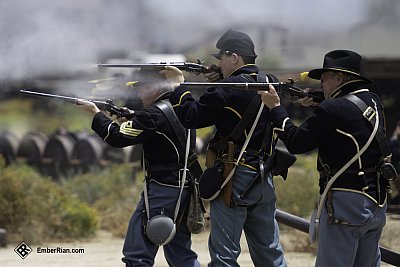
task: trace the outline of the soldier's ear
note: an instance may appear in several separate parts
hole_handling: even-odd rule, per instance
[[[231,56],[235,58],[238,58],[240,56],[238,54],[234,53],[232,53]]]
[[[342,72],[338,72],[336,78],[338,83],[339,82],[340,84],[344,83],[345,77],[345,76]]]
[[[240,58],[238,54],[234,53],[233,52],[231,56],[234,63],[237,63],[238,62]]]

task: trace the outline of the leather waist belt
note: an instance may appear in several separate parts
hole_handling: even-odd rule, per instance
[[[179,180],[182,176],[182,170],[180,174],[177,173],[183,168],[183,165],[178,163],[167,163],[165,164],[154,164],[148,167],[147,170],[147,175],[149,175],[145,178],[149,181],[153,179],[154,180],[160,183],[170,185],[176,186],[180,186],[180,180]],[[192,181],[190,172],[187,172],[187,176],[186,178],[185,185],[190,185]]]
[[[319,171],[320,177],[330,177],[334,175],[338,170],[332,169],[334,170],[325,170]],[[377,173],[378,169],[375,167],[371,167],[360,170],[365,174]],[[359,175],[357,174],[361,171],[359,170],[346,170],[341,176],[346,174],[353,175]]]
[[[246,165],[248,165],[256,169],[259,169],[259,151],[253,150],[245,150],[243,154],[239,163]],[[240,151],[236,151],[235,154],[235,155],[236,160],[240,153]]]
[[[149,182],[148,183],[152,181],[153,180],[161,184],[175,186],[179,186],[181,185],[179,180],[175,177],[174,177],[168,176],[170,177],[161,177],[163,178],[157,177],[149,177],[145,179]],[[189,186],[192,183],[190,178],[187,178],[185,182],[185,186]]]
[[[332,188],[341,188],[346,189],[353,190],[366,193],[378,201],[377,187],[378,187],[377,175],[368,175],[368,178],[365,177],[365,175],[359,176],[355,173],[352,174],[348,173],[344,173],[332,184]],[[320,194],[324,191],[325,187],[329,180],[328,177],[321,177],[319,181],[320,190]],[[386,190],[385,186],[381,186],[381,190],[382,192]]]

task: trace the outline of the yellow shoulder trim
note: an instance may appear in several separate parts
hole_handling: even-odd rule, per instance
[[[187,95],[185,94],[190,94],[190,91],[187,91],[185,92],[181,95],[178,103],[172,106],[172,107],[176,107],[180,105],[182,101],[183,96]]]
[[[223,108],[231,111],[239,117],[239,119],[243,119],[242,118],[239,112],[238,112],[234,109],[230,107],[226,106],[228,107],[225,107]],[[247,138],[247,136],[248,135],[246,129],[244,129],[244,133]]]
[[[229,77],[239,69],[240,69],[247,66],[255,66],[255,64],[247,64],[243,65],[237,68],[229,74]],[[255,74],[257,73],[253,73],[251,74]]]
[[[239,118],[240,120],[242,118],[239,112],[238,112],[234,109],[230,107],[224,107],[224,109],[230,110],[236,114]]]

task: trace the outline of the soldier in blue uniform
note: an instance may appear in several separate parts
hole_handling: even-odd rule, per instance
[[[327,198],[322,203],[322,213],[320,219],[318,248],[316,266],[380,266],[380,252],[378,243],[385,223],[387,181],[380,171],[387,147],[383,109],[379,97],[370,90],[370,85],[372,81],[360,75],[361,56],[353,51],[343,50],[335,50],[326,54],[324,59],[323,68],[313,70],[308,73],[309,78],[320,79],[320,86],[324,93],[326,99],[316,107],[312,116],[298,127],[290,120],[284,107],[280,105],[280,99],[274,88],[270,86],[270,91],[264,91],[260,92],[263,101],[270,109],[270,118],[274,130],[285,144],[289,151],[296,154],[318,149],[318,157],[317,168],[320,174],[320,194],[322,194],[331,178],[355,156],[355,161],[339,175],[328,190]],[[367,108],[363,115],[360,103],[364,103]],[[374,129],[379,126],[379,128],[374,136]],[[372,136],[370,145],[365,145]],[[361,155],[364,145],[367,149]],[[356,106],[353,95],[358,101]]]
[[[286,266],[282,247],[279,241],[279,234],[278,225],[275,219],[276,207],[276,199],[272,177],[270,173],[261,178],[257,175],[259,171],[259,153],[262,142],[266,134],[266,127],[269,111],[265,108],[262,112],[258,122],[232,178],[232,187],[230,203],[226,205],[220,195],[210,202],[210,210],[211,230],[208,243],[211,260],[208,266],[239,266],[237,259],[241,253],[240,240],[243,230],[246,237],[252,261],[255,266]],[[242,91],[229,87],[209,87],[196,101],[186,86],[178,86],[171,95],[170,99],[181,122],[186,128],[201,128],[214,125],[217,131],[209,148],[223,138],[229,135],[244,115],[253,98],[258,99],[257,110],[262,106],[261,100],[255,91]],[[256,55],[253,42],[247,34],[229,29],[218,41],[216,47],[221,51],[213,56],[220,60],[219,66],[224,78],[219,82],[256,82],[259,70],[255,64]],[[253,115],[244,131],[240,131],[240,137],[234,141],[236,147],[235,160],[236,160],[257,115]],[[226,148],[214,149],[218,159],[227,153]],[[183,75],[180,79],[175,77],[174,80],[183,82]],[[167,67],[173,77],[173,68]],[[256,186],[250,186],[255,182]]]
[[[153,71],[142,71],[138,85],[139,94],[144,106],[143,110],[132,113],[127,120],[120,125],[114,122],[89,101],[79,101],[85,110],[93,114],[92,129],[112,147],[124,147],[139,144],[143,144],[144,158],[146,169],[146,180],[150,217],[164,214],[173,219],[180,191],[180,182],[185,155],[179,148],[179,141],[175,135],[173,127],[179,127],[179,125],[172,126],[168,121],[160,109],[154,105],[160,101],[169,99],[171,92],[165,76]],[[145,232],[144,228],[148,219],[143,194],[129,222],[128,228],[123,249],[124,256],[122,260],[127,267],[148,266],[153,266],[155,257],[160,245],[151,242]],[[195,252],[191,250],[191,234],[186,225],[185,208],[190,196],[189,192],[190,176],[188,176],[183,191],[178,217],[175,235],[172,240],[163,247],[165,257],[170,266],[181,267],[196,267],[200,266]],[[162,230],[156,226],[156,231]],[[160,233],[155,232],[156,236]]]

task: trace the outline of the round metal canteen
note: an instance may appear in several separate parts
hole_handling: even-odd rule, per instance
[[[160,214],[153,217],[149,220],[148,221],[146,227],[146,234],[149,240],[155,244],[158,245],[164,245],[168,243],[174,238],[176,231],[176,226],[172,219],[167,216],[163,214]]]

